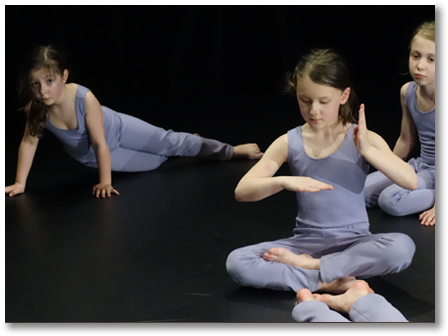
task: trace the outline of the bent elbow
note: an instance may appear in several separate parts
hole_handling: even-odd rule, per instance
[[[416,174],[413,174],[415,175],[408,179],[407,179],[405,183],[403,183],[402,188],[412,191],[417,189],[418,187],[418,178]]]
[[[239,202],[244,202],[245,200],[243,193],[242,193],[238,187],[235,190],[235,199]]]
[[[410,190],[416,190],[418,187],[418,179],[417,175],[415,175],[415,179],[414,177],[411,182],[411,186]]]

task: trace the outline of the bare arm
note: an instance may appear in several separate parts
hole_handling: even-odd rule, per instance
[[[93,189],[92,193],[98,197],[101,195],[103,197],[110,197],[111,193],[120,194],[111,186],[111,158],[109,148],[106,142],[104,130],[103,117],[103,113],[100,104],[94,95],[89,91],[86,95],[85,99],[86,105],[86,123],[91,141],[97,160],[99,171],[99,178],[100,182]]]
[[[358,149],[361,155],[375,167],[395,183],[401,187],[409,190],[413,190],[417,188],[418,180],[413,168],[393,153],[385,141],[377,134],[367,130],[364,110],[364,106],[362,103],[359,113],[359,125],[355,127],[353,135],[354,142]]]
[[[258,201],[277,193],[284,189],[297,192],[317,192],[325,189],[330,191],[334,187],[308,177],[292,176],[273,176],[279,168],[287,159],[288,143],[287,135],[285,134],[274,141],[265,153],[259,162],[253,166],[251,170],[241,179],[235,190],[235,196],[238,201],[243,202]]]
[[[5,187],[5,193],[9,194],[9,196],[13,196],[24,192],[28,175],[31,168],[35,153],[39,140],[39,138],[30,135],[28,122],[26,125],[24,134],[19,148],[18,159],[15,184]]]
[[[407,105],[406,98],[406,92],[409,82],[401,87],[400,96],[402,108],[402,118],[401,131],[400,136],[395,145],[393,152],[399,157],[404,160],[407,160],[418,138],[416,127]]]

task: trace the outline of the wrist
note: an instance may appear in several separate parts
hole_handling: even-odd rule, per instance
[[[24,187],[25,187],[26,183],[19,181],[18,182],[16,179],[15,184],[19,184]]]
[[[369,145],[364,147],[362,151],[360,151],[360,153],[363,157],[367,159],[369,156],[373,155],[372,152],[376,149],[373,146]]]

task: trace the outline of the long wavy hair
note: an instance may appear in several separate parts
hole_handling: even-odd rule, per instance
[[[349,87],[351,89],[349,97],[346,103],[339,106],[339,113],[338,111],[339,120],[344,125],[349,122],[356,122],[355,113],[359,106],[357,97],[354,91],[349,72],[344,59],[333,51],[329,49],[317,49],[312,51],[301,59],[293,71],[289,72],[286,76],[287,84],[286,91],[296,94],[298,80],[307,76],[315,83],[335,88],[342,91]]]
[[[66,56],[50,45],[45,46],[40,46],[34,49],[27,60],[19,79],[19,94],[26,104],[21,110],[25,111],[27,115],[27,123],[29,126],[30,135],[41,138],[45,120],[47,117],[47,113],[50,108],[37,99],[32,92],[30,84],[30,74],[35,71],[43,70],[49,74],[54,75],[56,74],[62,76],[65,70],[68,69],[66,62]]]

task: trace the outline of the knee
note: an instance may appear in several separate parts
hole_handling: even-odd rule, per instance
[[[408,236],[404,234],[398,233],[393,233],[383,238],[387,245],[388,245],[386,253],[386,259],[390,267],[392,272],[399,272],[404,269],[408,267],[411,263],[415,252],[415,245],[412,239]]]
[[[378,200],[378,204],[381,209],[385,212],[390,215],[399,217],[407,215],[409,213],[406,213],[404,208],[402,207],[400,202],[399,202],[404,195],[396,195],[398,194],[392,195],[388,190],[384,190],[379,196]]]
[[[245,280],[246,278],[247,266],[245,266],[244,257],[245,254],[243,253],[242,249],[236,249],[229,254],[226,261],[226,267],[227,271],[230,276],[234,281],[239,283],[245,285],[246,281]]]

